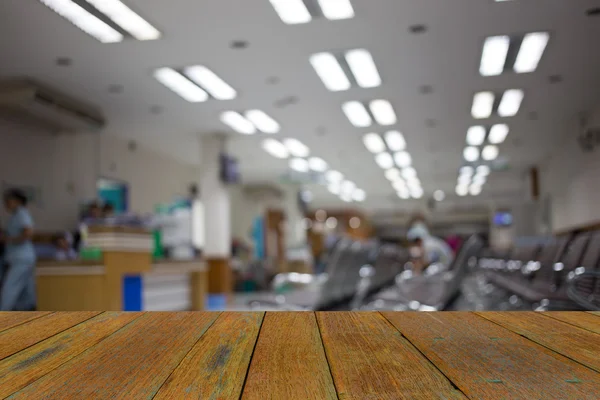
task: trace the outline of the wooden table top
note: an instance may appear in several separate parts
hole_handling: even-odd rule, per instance
[[[27,313],[0,313],[0,398],[23,399],[305,399],[583,399],[600,399],[600,314],[588,312],[560,312],[546,313],[524,312],[445,312],[429,313],[401,312],[249,312],[245,313],[175,312],[31,312]]]

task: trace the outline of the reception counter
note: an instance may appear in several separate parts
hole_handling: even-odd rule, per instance
[[[62,261],[38,262],[36,273],[38,310],[47,311],[78,311],[99,310],[103,311],[200,310],[205,309],[206,283],[206,266],[202,260],[177,261],[165,260],[154,262],[151,257],[152,239],[150,234],[138,230],[134,232],[107,228],[102,228],[90,233],[88,242],[102,250],[101,261]]]

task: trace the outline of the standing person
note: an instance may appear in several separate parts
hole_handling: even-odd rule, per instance
[[[10,216],[6,226],[6,232],[1,239],[5,245],[5,272],[0,293],[0,311],[22,311],[35,310],[36,306],[35,279],[35,265],[36,257],[34,247],[32,243],[33,233],[33,221],[27,208],[27,198],[20,190],[12,189],[4,193],[4,205]]]

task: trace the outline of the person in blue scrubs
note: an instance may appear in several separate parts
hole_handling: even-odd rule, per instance
[[[0,311],[24,311],[35,310],[36,306],[35,277],[35,267],[36,257],[34,247],[32,243],[33,231],[33,221],[27,209],[27,197],[19,190],[13,189],[4,193],[4,205],[10,215],[4,234],[1,238],[5,245],[4,266],[4,274],[0,291]]]

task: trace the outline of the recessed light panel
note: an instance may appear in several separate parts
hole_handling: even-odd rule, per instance
[[[386,149],[385,143],[379,135],[375,133],[368,133],[363,136],[363,142],[365,146],[370,152],[375,154],[380,153],[385,151]]]
[[[480,119],[484,119],[490,117],[492,113],[494,102],[494,94],[491,92],[479,92],[474,95],[472,107],[471,111],[473,118]]]
[[[118,31],[94,15],[89,12],[79,5],[71,1],[59,0],[41,0],[39,1],[70,22],[81,30],[103,43],[114,43],[121,42],[125,37]]]
[[[154,77],[161,83],[184,99],[190,102],[205,102],[208,98],[208,94],[195,84],[178,72],[170,68],[160,68],[154,72]]]
[[[103,14],[107,16],[111,20],[138,40],[142,41],[159,39],[161,35],[160,32],[144,19],[133,11],[119,0],[85,0]]]
[[[352,125],[360,128],[369,127],[373,122],[371,117],[364,106],[364,105],[359,102],[355,101],[351,101],[343,104],[342,108],[344,113]]]
[[[211,70],[203,66],[192,66],[184,69],[184,73],[193,81],[204,89],[214,98],[218,100],[230,100],[235,98],[237,94],[234,89]]]
[[[386,126],[395,124],[397,121],[395,113],[393,108],[389,101],[385,100],[375,100],[370,103],[371,112],[379,125]]]
[[[485,40],[483,48],[480,66],[480,74],[483,76],[493,76],[502,74],[504,70],[505,65],[510,43],[510,38],[507,36],[492,36],[494,37],[489,37]]]
[[[363,88],[371,88],[381,86],[381,79],[374,61],[370,53],[364,49],[355,49],[357,50],[352,50],[346,53],[346,60],[358,85]]]

